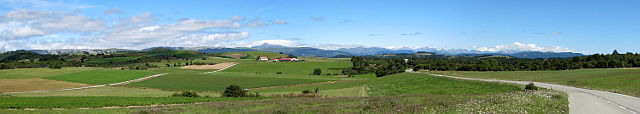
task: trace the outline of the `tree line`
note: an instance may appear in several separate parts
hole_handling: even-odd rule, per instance
[[[375,73],[379,77],[392,74],[404,72],[405,68],[413,68],[413,70],[448,71],[530,71],[553,70],[568,70],[586,68],[615,68],[636,67],[640,67],[640,55],[636,53],[629,53],[621,54],[614,50],[613,54],[596,54],[585,56],[581,56],[566,58],[539,58],[535,59],[523,58],[518,58],[506,56],[475,56],[471,57],[443,55],[434,55],[418,56],[414,55],[387,57],[367,56],[355,56],[351,58],[351,62],[353,62],[353,68],[343,70],[343,74],[349,75]],[[404,58],[408,59],[405,64]]]

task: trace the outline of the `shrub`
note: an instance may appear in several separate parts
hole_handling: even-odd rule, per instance
[[[175,97],[200,97],[200,96],[196,94],[198,93],[191,91],[183,91],[181,94],[175,93],[170,96]]]
[[[309,90],[303,90],[302,93],[304,94],[308,94],[312,92]]]
[[[283,72],[278,72],[275,74],[283,74]]]
[[[528,84],[527,84],[524,89],[526,90],[524,91],[533,90],[538,90],[538,87],[535,86],[533,82],[532,82]]]
[[[313,72],[313,75],[321,75],[322,73],[321,69],[317,68],[315,68]]]
[[[237,85],[229,85],[222,94],[223,97],[245,97],[246,95],[246,91],[241,89],[241,87]]]

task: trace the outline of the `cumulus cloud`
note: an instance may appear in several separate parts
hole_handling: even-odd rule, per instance
[[[302,44],[298,42],[294,41],[278,39],[276,40],[269,40],[253,41],[247,42],[243,41],[228,43],[230,42],[226,42],[213,45],[215,46],[222,47],[250,47],[259,46],[267,44],[272,45],[278,45],[290,47],[297,47],[302,46]]]
[[[104,15],[117,14],[122,14],[123,13],[121,9],[119,7],[115,6],[114,9],[111,9],[104,11],[103,15],[104,13]]]
[[[17,10],[9,12],[4,16],[6,20],[4,21],[17,22],[25,22],[15,27],[11,28],[7,28],[3,30],[0,38],[5,39],[22,39],[26,38],[39,36],[48,35],[60,32],[81,32],[79,33],[94,32],[101,31],[107,29],[102,19],[90,18],[77,14],[71,14],[60,12],[45,13],[41,11]],[[17,14],[19,13],[25,13],[23,14]]]
[[[260,18],[256,17],[254,18],[256,19],[249,20],[248,23],[245,24],[246,27],[255,27],[253,28],[257,27],[260,27],[267,26],[267,24],[263,22]]]
[[[3,18],[7,20],[18,21],[24,21],[36,19],[45,17],[49,16],[49,13],[45,11],[28,10],[24,9],[19,9],[21,10],[11,11],[9,12],[4,15]]]
[[[349,48],[366,47],[373,47],[371,46],[360,45],[346,44],[327,44],[315,43],[317,44],[313,44],[311,47],[322,49],[329,50],[337,50],[343,48]]]
[[[324,17],[318,16],[320,17],[311,17],[312,20],[317,21],[324,21],[325,20]]]
[[[485,52],[492,52],[511,53],[515,53],[525,51],[532,51],[551,52],[577,52],[566,47],[554,46],[545,46],[541,47],[536,45],[537,44],[525,44],[517,42],[512,43],[514,44],[504,45],[500,45],[493,47],[483,47],[473,46],[474,49],[477,50]]]
[[[277,19],[273,21],[273,24],[289,24],[285,21],[280,19]]]
[[[238,16],[232,16],[230,19],[233,21],[243,21],[246,19],[244,17]]]

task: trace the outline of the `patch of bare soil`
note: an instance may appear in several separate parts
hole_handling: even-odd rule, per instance
[[[221,69],[229,66],[235,64],[235,62],[230,62],[226,63],[220,63],[213,65],[192,65],[181,67],[181,69]]]
[[[84,87],[89,86],[91,85],[77,83],[61,81],[51,80],[36,78],[32,78],[30,79],[0,79],[0,92],[20,92],[29,91],[48,90],[65,89],[69,88]]]
[[[241,59],[241,57],[245,57],[248,55],[246,53],[243,53],[239,54],[226,54],[223,56],[227,56],[237,59]]]
[[[327,83],[331,83],[340,82],[342,81],[328,81],[326,82],[309,83],[303,84],[290,85],[274,86],[265,87],[253,88],[247,90],[252,90],[267,89],[274,88],[289,87],[301,86],[312,85],[322,84]]]

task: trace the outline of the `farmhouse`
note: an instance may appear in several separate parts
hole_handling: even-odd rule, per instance
[[[273,62],[296,62],[299,60],[296,58],[283,58],[279,59],[275,59]]]
[[[258,60],[263,61],[269,60],[268,57],[259,57]]]

